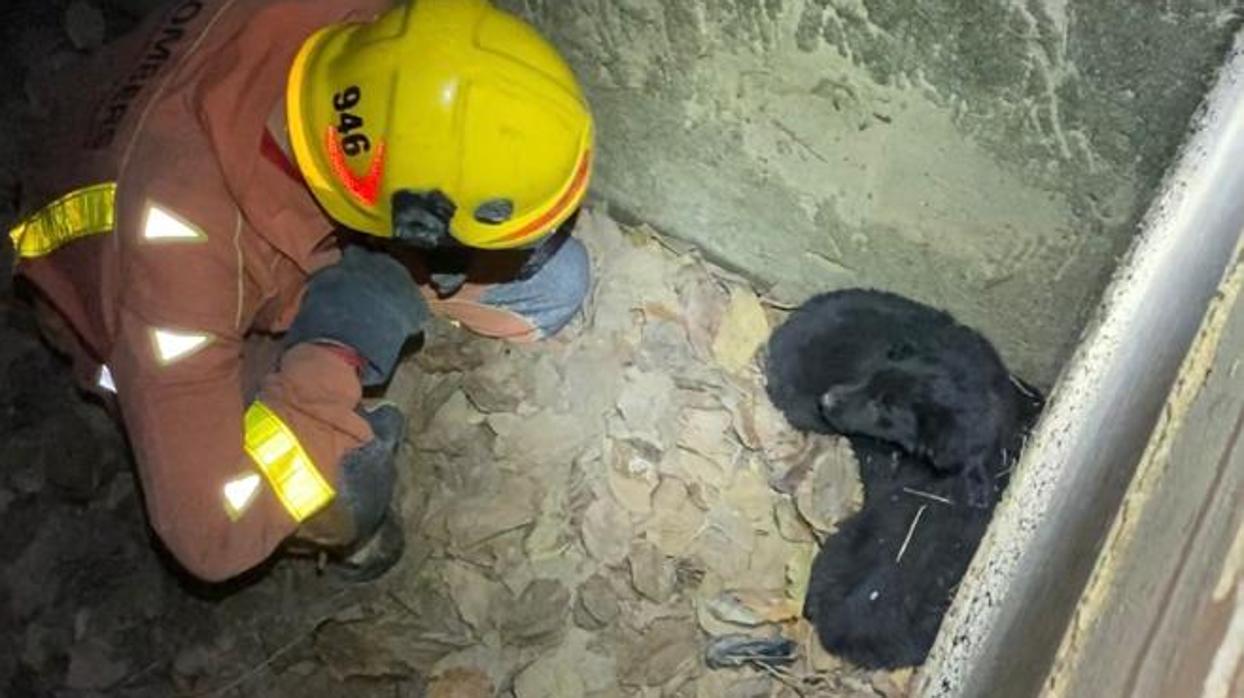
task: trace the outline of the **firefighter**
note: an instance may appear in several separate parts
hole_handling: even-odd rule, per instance
[[[47,337],[72,357],[79,383],[114,403],[132,444],[150,525],[183,568],[205,581],[225,581],[260,564],[280,548],[327,552],[347,577],[370,580],[392,566],[402,553],[402,525],[391,511],[396,478],[395,457],[407,421],[393,406],[363,407],[362,390],[387,382],[404,345],[432,311],[481,334],[516,342],[536,341],[560,330],[578,310],[588,290],[590,262],[583,246],[570,235],[592,170],[593,122],[576,80],[558,53],[525,22],[478,0],[176,0],[135,32],[65,74],[46,79],[49,118],[35,128],[24,167],[23,216],[11,231],[19,278],[26,282]]]

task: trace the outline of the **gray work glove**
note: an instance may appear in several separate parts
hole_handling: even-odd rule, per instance
[[[389,379],[406,341],[420,332],[429,315],[427,305],[406,268],[386,254],[370,251],[358,246],[346,247],[340,262],[311,276],[300,309],[284,340],[286,348],[305,342],[335,342],[351,348],[365,360],[361,378],[365,386],[381,385]]]

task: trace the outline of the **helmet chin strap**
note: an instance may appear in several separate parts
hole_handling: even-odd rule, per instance
[[[394,238],[415,248],[425,250],[440,250],[463,247],[451,234],[450,223],[456,211],[456,205],[441,190],[419,191],[404,189],[395,193],[392,199],[392,214]]]

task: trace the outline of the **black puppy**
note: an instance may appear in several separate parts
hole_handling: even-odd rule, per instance
[[[816,629],[822,645],[832,653],[867,669],[890,669],[924,663],[955,591],[989,522],[991,510],[963,505],[965,481],[938,473],[894,446],[867,438],[852,439],[867,493],[864,508],[841,524],[838,531],[826,541],[814,562],[803,613]],[[1000,489],[1005,483],[1005,477],[993,479]]]
[[[946,474],[960,474],[968,481],[967,501],[975,507],[988,507],[991,503],[989,470],[1003,461],[1006,440],[1018,430],[1019,402],[1024,398],[989,341],[943,312],[890,293],[867,290],[847,290],[818,295],[794,312],[770,339],[766,371],[768,396],[797,429],[870,437],[893,443]]]
[[[865,489],[865,506],[826,541],[814,564],[804,610],[827,650],[866,668],[892,668],[923,663],[959,583],[987,527],[993,507],[1008,480],[1009,470],[1043,405],[1038,392],[1010,376],[988,341],[941,312],[888,293],[856,290],[818,295],[794,313],[770,340],[766,370],[769,396],[795,428],[850,436]]]

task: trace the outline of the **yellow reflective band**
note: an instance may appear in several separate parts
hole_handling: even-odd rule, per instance
[[[72,192],[51,203],[40,211],[26,218],[9,232],[18,255],[22,258],[35,258],[49,254],[65,244],[86,237],[110,232],[114,227],[115,213],[116,183],[107,183],[91,186]]]
[[[274,412],[261,402],[255,401],[245,414],[245,449],[254,461],[286,509],[297,522],[301,523],[327,505],[335,496],[335,492],[320,474],[292,431]]]

